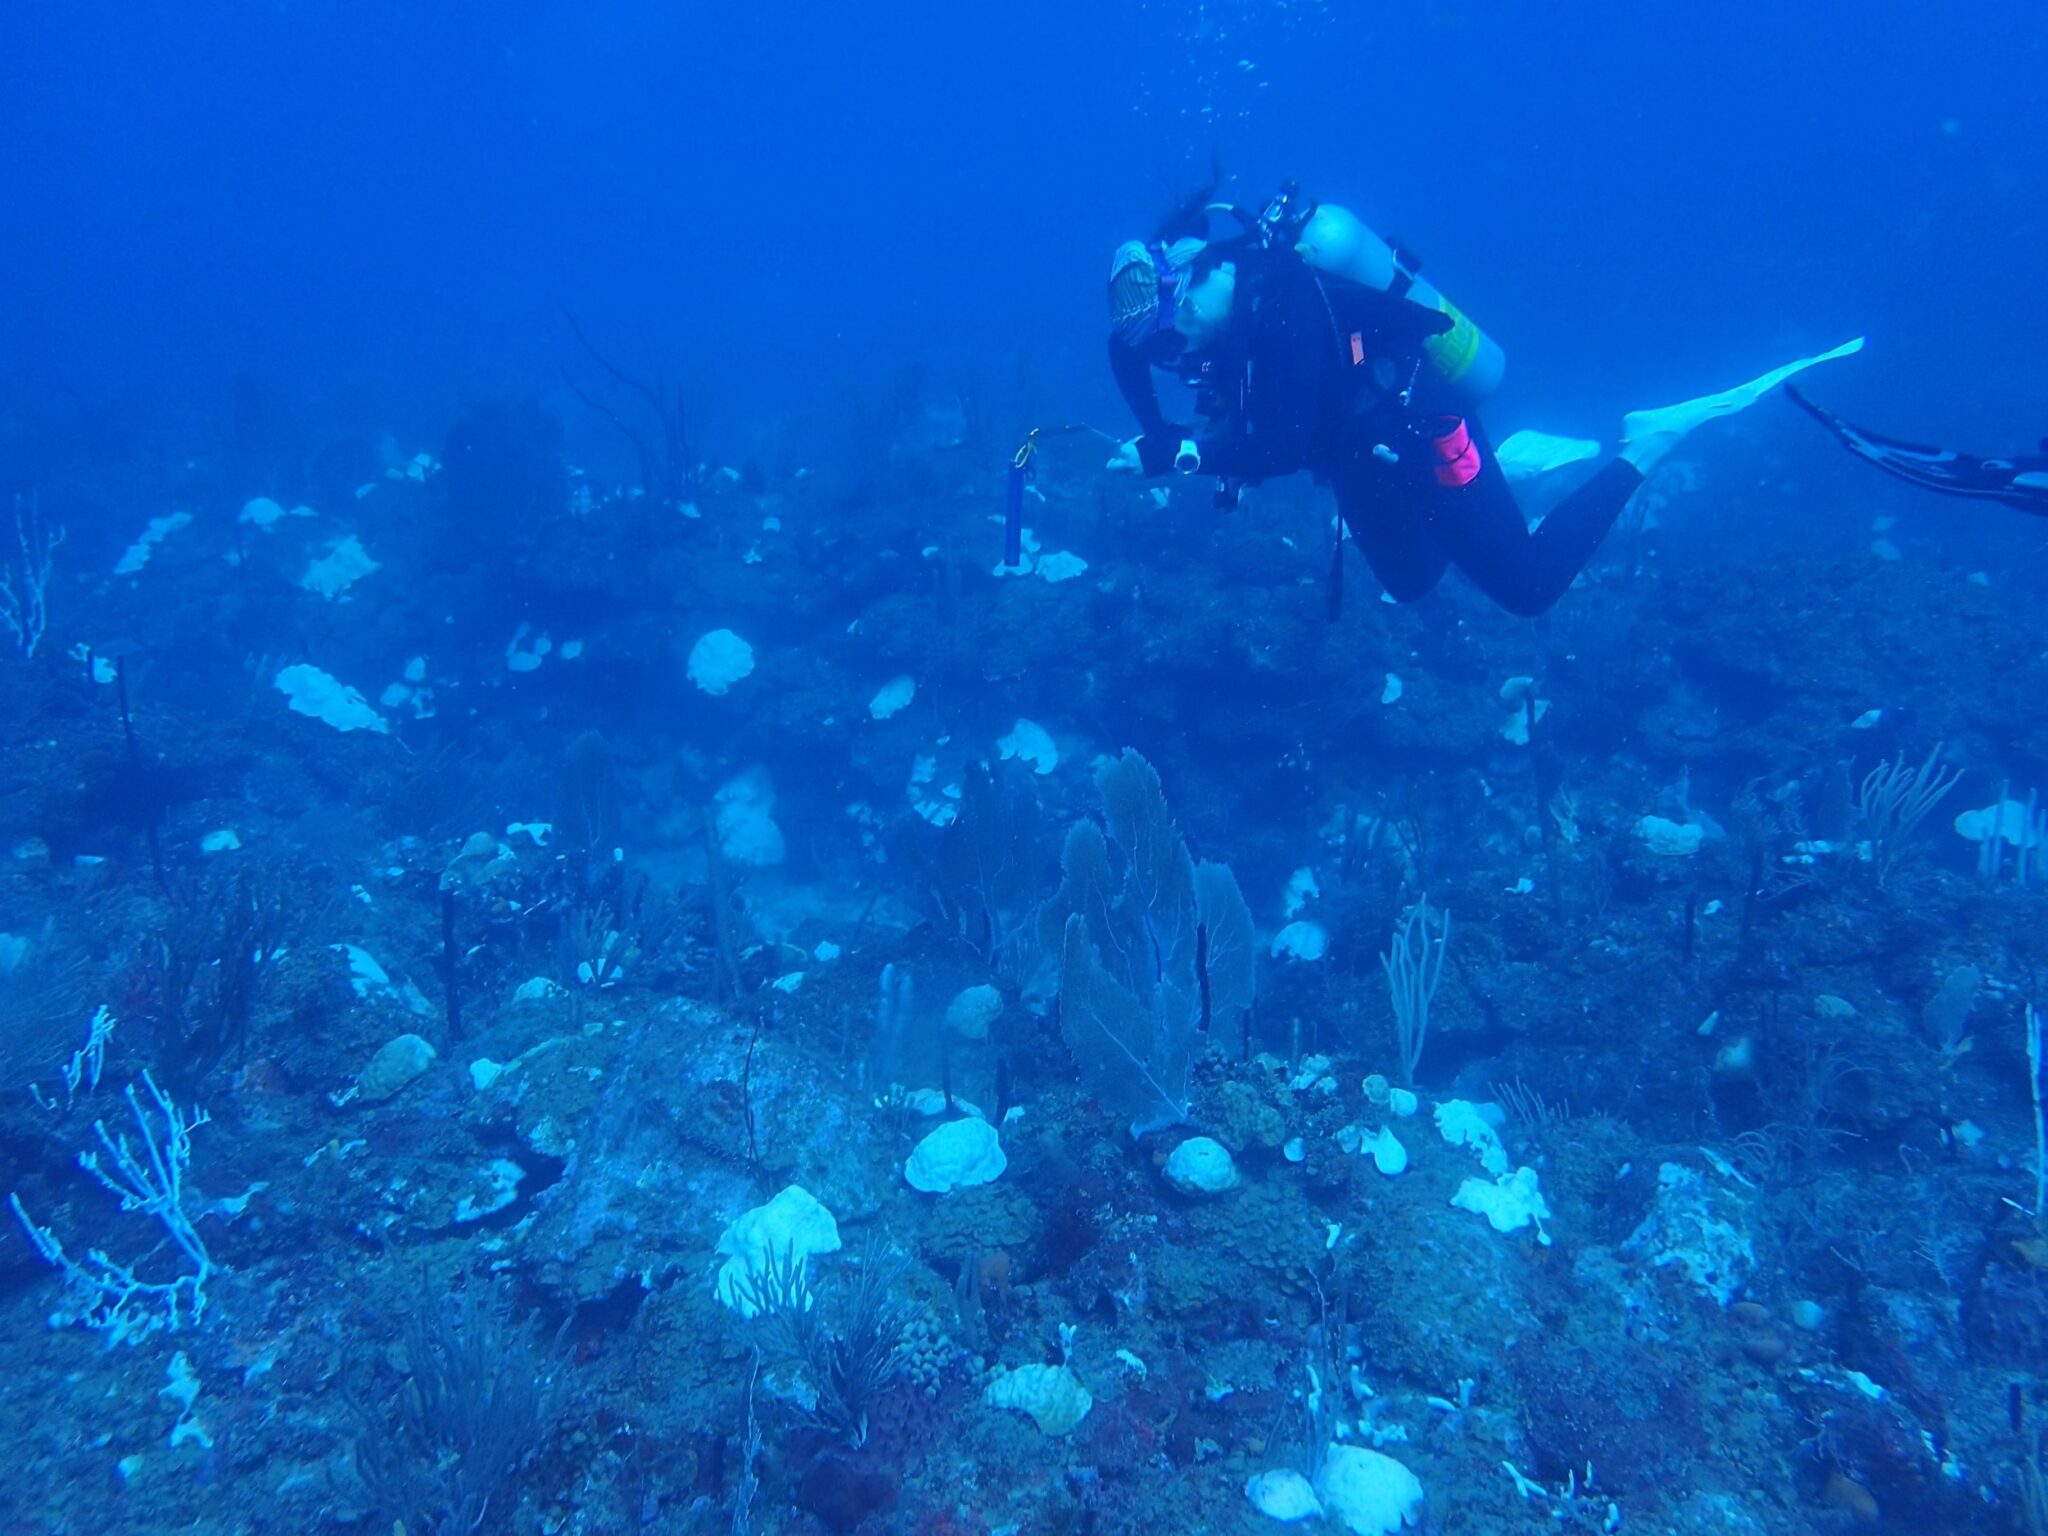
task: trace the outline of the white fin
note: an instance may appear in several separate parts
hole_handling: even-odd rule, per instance
[[[1858,337],[1824,353],[1785,364],[1732,389],[1665,407],[1627,413],[1624,419],[1622,441],[1628,444],[1659,436],[1681,437],[1708,420],[1744,410],[1789,378],[1820,363],[1851,355],[1863,349],[1864,338]]]

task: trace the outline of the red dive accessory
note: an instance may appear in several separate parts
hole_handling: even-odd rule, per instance
[[[1482,466],[1480,452],[1463,417],[1442,416],[1431,423],[1432,445],[1436,461],[1434,473],[1438,484],[1447,488],[1458,488],[1468,484],[1480,474]]]

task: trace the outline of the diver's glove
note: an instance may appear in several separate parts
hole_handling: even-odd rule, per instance
[[[1148,478],[1160,477],[1175,469],[1187,475],[1197,472],[1202,462],[1194,441],[1181,437],[1170,429],[1166,432],[1149,432],[1120,444],[1108,462],[1107,468],[1112,471],[1138,473]]]
[[[1170,429],[1165,432],[1146,433],[1135,442],[1144,475],[1150,479],[1163,476],[1175,467],[1175,461],[1184,441],[1178,433]]]

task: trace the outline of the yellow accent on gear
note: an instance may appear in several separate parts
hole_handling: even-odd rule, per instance
[[[1479,354],[1483,333],[1458,307],[1447,300],[1440,300],[1437,308],[1455,322],[1450,330],[1425,340],[1424,348],[1436,372],[1447,382],[1456,383],[1471,369]]]

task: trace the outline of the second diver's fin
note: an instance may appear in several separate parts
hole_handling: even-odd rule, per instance
[[[1786,384],[1783,391],[1789,398],[1828,428],[1849,448],[1865,457],[1877,459],[1887,452],[1911,454],[1931,460],[1945,460],[1954,457],[1949,451],[1936,445],[1914,443],[1903,439],[1883,438],[1856,426],[1817,404],[1792,385]]]

